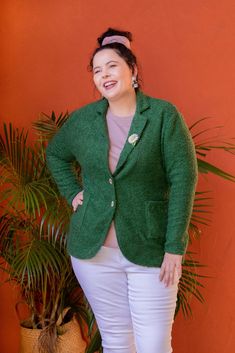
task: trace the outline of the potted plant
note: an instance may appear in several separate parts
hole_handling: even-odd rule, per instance
[[[85,352],[87,341],[86,335],[89,318],[89,312],[81,289],[73,273],[69,258],[66,252],[66,232],[71,211],[64,200],[59,196],[58,191],[46,168],[45,157],[45,147],[43,141],[36,141],[31,148],[28,143],[27,133],[14,128],[10,123],[8,128],[4,124],[4,133],[0,137],[0,183],[1,187],[0,196],[1,215],[0,220],[0,255],[2,260],[1,267],[7,272],[9,280],[15,282],[19,289],[22,297],[21,301],[27,306],[28,315],[27,320],[21,320],[21,333],[27,340],[35,336],[34,340],[26,344],[21,341],[21,353],[40,352],[54,353],[58,350],[62,353],[79,353]],[[18,313],[20,308],[18,303],[16,307]]]

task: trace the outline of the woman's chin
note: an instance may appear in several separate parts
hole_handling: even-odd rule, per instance
[[[108,93],[104,93],[103,95],[107,100],[111,100],[112,101],[118,99],[118,98],[120,95],[116,92],[106,92]]]

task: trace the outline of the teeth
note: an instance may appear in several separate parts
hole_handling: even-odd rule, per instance
[[[115,84],[117,82],[108,82],[110,83],[105,83],[104,86],[107,87],[108,87]]]

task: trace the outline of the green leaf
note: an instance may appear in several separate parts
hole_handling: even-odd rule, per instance
[[[210,172],[225,179],[230,181],[235,182],[235,176],[232,175],[226,172],[221,169],[220,169],[209,163],[198,158],[198,163],[199,171],[206,174]]]

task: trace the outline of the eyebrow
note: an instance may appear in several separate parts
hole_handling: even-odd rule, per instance
[[[112,62],[118,63],[118,61],[112,60],[108,61],[105,65],[107,65],[111,63]],[[97,66],[92,69],[94,70],[98,68],[100,68],[100,66]]]

